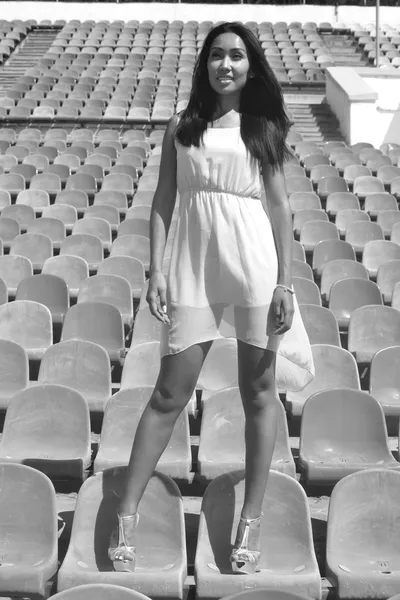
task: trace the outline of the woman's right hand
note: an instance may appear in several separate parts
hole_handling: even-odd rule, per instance
[[[148,289],[146,297],[146,301],[148,302],[151,314],[163,323],[170,325],[170,321],[166,311],[167,310],[166,293],[166,283],[164,275],[160,272],[150,274]]]

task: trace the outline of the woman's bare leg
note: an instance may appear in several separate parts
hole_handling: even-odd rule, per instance
[[[271,351],[255,347],[238,340],[238,364],[239,386],[245,414],[245,444],[246,448],[245,465],[245,490],[244,501],[241,514],[245,519],[254,519],[260,516],[276,439],[278,414],[277,409],[278,400],[275,381],[275,368],[276,354]],[[239,523],[236,540],[238,545],[243,536],[244,523]]]
[[[211,346],[212,341],[200,344],[196,344],[177,354],[164,356],[161,361],[161,365],[158,378],[150,399],[142,415],[137,428],[127,471],[124,490],[119,503],[118,512],[120,516],[129,516],[137,512],[138,506],[150,478],[169,441],[178,416],[187,404],[193,393],[204,361]],[[128,545],[133,545],[135,522],[126,520],[124,526],[125,537]]]

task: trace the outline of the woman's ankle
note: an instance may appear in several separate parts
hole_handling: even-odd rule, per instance
[[[118,511],[118,515],[121,517],[127,517],[135,515],[137,512],[137,505],[127,505],[123,504],[125,505],[120,505]]]

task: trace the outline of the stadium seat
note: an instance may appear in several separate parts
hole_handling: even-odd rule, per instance
[[[327,527],[326,576],[341,598],[363,598],[367,596],[378,598],[387,598],[399,591],[399,583],[398,554],[392,540],[397,539],[397,531],[399,520],[398,513],[399,507],[397,500],[400,488],[400,473],[393,469],[378,468],[361,471],[349,475],[337,483],[331,494]],[[374,501],[370,502],[372,492]]]
[[[373,193],[369,194],[365,197],[364,208],[365,212],[369,214],[372,219],[376,219],[382,211],[393,210],[398,210],[397,202],[395,197],[389,193],[385,192],[386,193]]]
[[[123,255],[127,256],[131,256],[140,260],[143,264],[145,271],[148,271],[150,259],[150,243],[149,238],[139,235],[130,234],[117,237],[111,246],[110,256],[119,256]]]
[[[117,573],[118,585],[132,589],[139,589],[151,598],[157,597],[161,585],[164,598],[182,598],[184,582],[187,568],[186,561],[184,517],[181,494],[176,484],[167,476],[156,471],[150,480],[140,504],[140,519],[137,529],[137,546],[140,550],[137,555],[137,565],[134,573]],[[112,530],[117,527],[117,505],[126,476],[126,467],[109,469],[86,480],[80,489],[72,528],[71,539],[65,559],[58,573],[58,591],[89,583],[115,583],[116,575],[107,554]]]
[[[72,235],[81,234],[87,234],[98,237],[102,244],[103,250],[109,250],[111,245],[111,225],[104,219],[96,217],[87,217],[85,214],[85,218],[77,220],[72,231]]]
[[[4,208],[9,207],[11,204],[11,193],[6,190],[4,190],[0,189],[0,211],[4,211]]]
[[[99,449],[94,464],[94,473],[113,467],[128,465],[134,437],[140,418],[153,392],[154,386],[150,385],[121,390],[111,397],[106,406],[103,422]],[[188,414],[185,408],[180,414],[176,422],[171,439],[157,466],[157,470],[174,479],[188,482],[191,463],[190,440]]]
[[[336,217],[339,212],[343,210],[360,210],[360,205],[358,197],[354,194],[350,192],[335,192],[328,195],[326,202],[326,211],[331,218]]]
[[[390,240],[400,246],[400,227],[398,223],[394,223],[391,229],[390,238]]]
[[[57,384],[70,387],[80,393],[85,399],[91,413],[102,413],[111,394],[111,372],[108,354],[104,348],[95,343],[82,340],[69,340],[54,345],[47,350],[41,361],[38,378],[38,384]]]
[[[82,190],[76,189],[78,190],[64,190],[58,193],[55,199],[55,205],[66,205],[71,206],[75,208],[78,214],[83,214],[89,205],[89,201],[87,193]]]
[[[20,234],[20,226],[18,222],[14,219],[1,216],[0,219],[0,237],[3,243],[4,250],[9,249],[10,248],[10,244],[14,238]]]
[[[379,240],[384,239],[382,228],[376,222],[364,221],[353,221],[346,226],[345,239],[352,246],[359,257],[362,253],[367,243],[373,240]]]
[[[81,257],[69,255],[64,255],[62,256],[57,256],[47,259],[43,266],[42,274],[50,274],[55,275],[63,279],[67,285],[69,295],[70,299],[76,299],[79,291],[80,283],[89,276],[89,267],[87,262]]]
[[[86,261],[89,266],[89,270],[93,271],[97,270],[98,265],[103,259],[103,248],[101,240],[98,237],[91,234],[85,234],[77,233],[67,237],[62,243],[60,249],[60,255],[69,255],[81,257]]]
[[[292,277],[292,282],[296,296],[298,304],[310,304],[321,305],[321,298],[319,289],[317,285],[311,280],[300,277]]]
[[[27,225],[35,219],[35,214],[34,209],[30,206],[19,204],[11,204],[13,205],[6,206],[2,209],[1,214],[2,217],[11,218],[17,221],[20,225],[21,233],[27,230]]]
[[[364,175],[355,178],[353,185],[353,192],[357,195],[360,200],[364,201],[367,195],[374,193],[378,193],[385,192],[384,186],[381,180],[371,175]]]
[[[397,228],[397,223],[400,222],[400,211],[397,209],[393,210],[384,210],[378,213],[377,218],[377,222],[381,227],[385,238],[390,240],[391,236],[393,227],[396,226]]]
[[[400,245],[399,245],[392,241],[384,240],[375,240],[369,242],[365,245],[362,257],[362,263],[367,270],[370,278],[376,279],[378,270],[381,265],[387,262],[400,259]]]
[[[327,176],[329,177],[324,177],[318,181],[317,189],[317,193],[324,205],[326,205],[326,201],[330,194],[335,193],[339,193],[348,192],[348,186],[346,181],[344,178],[337,176],[338,177]]]
[[[325,211],[318,209],[301,209],[294,212],[293,219],[293,230],[295,235],[299,238],[303,224],[309,221],[315,221],[317,220],[328,221],[328,217]]]
[[[117,208],[111,205],[105,204],[103,205],[93,204],[86,209],[84,217],[91,218],[98,218],[103,219],[108,222],[111,228],[112,234],[116,233],[120,222],[120,216]]]
[[[340,330],[347,330],[352,312],[361,306],[374,305],[382,305],[382,298],[381,293],[377,284],[364,278],[357,278],[349,277],[349,278],[338,280],[330,287],[329,308],[335,316]]]
[[[321,277],[322,271],[325,265],[329,262],[336,260],[355,260],[356,258],[354,250],[349,242],[337,239],[331,239],[327,240],[322,240],[316,244],[313,252],[312,267],[317,277]]]
[[[21,280],[32,275],[33,273],[33,267],[31,261],[25,257],[21,256],[14,256],[9,255],[5,256],[0,256],[0,278],[6,283],[9,299],[14,299],[18,285]]]
[[[299,304],[299,310],[311,345],[312,344],[328,344],[330,345],[341,346],[338,323],[332,311],[327,308],[313,304]]]
[[[322,210],[321,202],[318,195],[312,191],[300,192],[302,191],[295,191],[289,194],[289,201],[293,214],[299,210],[313,210],[311,209]]]
[[[0,467],[0,479],[2,483],[0,494],[0,526],[1,534],[2,576],[0,580],[0,593],[4,596],[23,596],[23,595],[44,597],[49,594],[52,584],[51,580],[58,568],[56,493],[50,480],[41,472],[28,466],[1,462]]]
[[[29,190],[41,190],[46,191],[49,195],[51,199],[55,197],[61,190],[62,186],[60,177],[53,173],[43,173],[36,175],[32,178]]]
[[[303,246],[306,252],[312,252],[318,242],[322,240],[335,239],[339,239],[339,235],[335,225],[332,222],[316,220],[318,221],[307,221],[302,227],[300,233],[300,242]]]
[[[97,584],[89,584],[77,586],[58,593],[54,595],[55,600],[151,600],[146,596],[137,591],[126,588],[119,585],[100,583]],[[290,599],[286,600],[298,600],[294,598]]]
[[[0,446],[0,461],[25,464],[44,472],[50,479],[59,480],[77,479],[81,481],[86,478],[91,456],[89,411],[84,397],[76,391],[63,385],[46,384],[29,387],[15,394],[10,401],[7,410]]]
[[[299,465],[306,485],[311,486],[325,485],[333,486],[341,479],[354,472],[375,467],[400,467],[390,451],[383,410],[377,400],[365,391],[343,388],[334,388],[316,393],[307,400],[303,409],[301,425],[299,452]]]
[[[13,239],[10,245],[10,255],[24,256],[30,260],[33,266],[34,271],[41,271],[44,263],[47,259],[53,256],[53,247],[51,239],[46,235],[38,233],[25,233],[17,236]]]
[[[50,310],[45,306],[37,302],[25,300],[26,301],[14,301],[0,306],[0,338],[7,340],[13,341],[21,345],[26,351],[30,360],[41,360],[45,351],[52,343],[52,323]]]
[[[24,190],[26,188],[26,184],[25,179],[22,175],[9,173],[0,174],[0,189],[8,191],[12,197],[12,198],[16,198],[20,191]]]
[[[69,308],[69,298],[67,285],[63,279],[52,274],[45,274],[43,273],[24,278],[18,285],[15,298],[17,300],[31,300],[47,306],[51,313],[53,324],[62,324],[64,318]]]
[[[386,304],[390,304],[392,299],[392,295],[394,286],[396,282],[400,281],[400,259],[382,263],[378,269],[377,274],[377,282],[380,289],[383,295],[384,301]],[[0,221],[1,224],[1,218]]]
[[[319,600],[321,596],[321,582],[313,546],[310,515],[306,494],[301,486],[293,477],[271,470],[262,507],[264,516],[261,522],[261,559],[259,564],[260,572],[242,578],[232,574],[232,569],[229,558],[236,531],[244,496],[244,471],[230,473],[219,476],[210,483],[203,497],[200,516],[198,539],[195,560],[194,571],[197,594],[199,598],[219,598],[243,590],[249,586],[266,587],[304,594]],[[297,576],[301,570],[301,577]]]
[[[29,385],[29,372],[28,357],[24,348],[18,343],[8,340],[0,339],[0,411],[4,412],[7,408],[10,400],[15,394]]]
[[[138,259],[128,256],[110,256],[102,261],[99,265],[97,271],[98,275],[103,274],[117,275],[125,278],[129,282],[131,289],[131,294],[134,300],[139,300],[145,281],[145,274],[142,262]]]
[[[373,355],[370,368],[369,388],[370,394],[372,394],[381,405],[385,415],[396,417],[400,416],[400,373],[397,367],[400,356],[400,346],[391,346],[380,350]]]
[[[129,329],[133,324],[133,306],[131,290],[129,282],[124,278],[118,275],[112,274],[97,274],[82,281],[80,287],[77,300],[78,303],[91,302],[103,302],[116,307],[120,313],[125,327]]]
[[[240,392],[238,387],[233,386],[215,393],[210,397],[210,401],[205,404],[202,416],[198,457],[198,474],[201,481],[207,482],[222,474],[243,469],[245,462],[245,434],[244,430],[245,420]],[[278,396],[276,402],[278,413],[278,421],[277,436],[272,459],[271,468],[295,478],[295,464],[290,450],[288,428],[285,411]]]
[[[299,277],[309,279],[314,282],[313,272],[310,266],[306,262],[294,259],[292,261],[292,273],[293,277]]]
[[[125,349],[123,333],[123,324],[121,315],[117,308],[108,304],[99,302],[85,302],[72,306],[69,310],[64,320],[62,332],[61,341],[74,340],[74,339],[90,341],[100,345],[108,352],[110,359],[113,363],[120,363],[125,355]]]
[[[312,349],[315,367],[315,377],[303,390],[296,392],[287,391],[286,406],[289,413],[294,416],[299,417],[301,416],[304,404],[311,395],[321,391],[328,390],[335,387],[346,387],[354,389],[360,389],[360,384],[356,361],[349,351],[336,346],[325,344],[313,344]]]
[[[400,344],[400,312],[393,308],[386,306],[372,305],[370,306],[363,306],[353,311],[350,317],[349,325],[348,344],[349,351],[353,353],[358,363],[363,364],[370,363],[374,354],[384,348]]]

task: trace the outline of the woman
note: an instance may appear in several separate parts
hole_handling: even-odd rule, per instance
[[[238,350],[238,378],[245,416],[245,495],[231,560],[233,572],[255,573],[260,556],[260,530],[261,510],[277,431],[277,383],[287,389],[302,389],[314,375],[310,345],[291,288],[292,220],[281,166],[290,155],[285,140],[290,123],[285,112],[282,92],[255,36],[241,23],[222,23],[209,32],[199,55],[193,76],[193,86],[187,108],[169,122],[164,136],[158,184],[151,211],[151,262],[147,301],[153,316],[162,322],[161,365],[155,388],[138,426],[127,473],[126,486],[118,508],[118,534],[108,552],[116,570],[133,570],[135,563],[134,530],[139,518],[137,508],[149,480],[171,436],[177,417],[189,401],[213,339],[235,336]],[[178,221],[173,244],[167,284],[162,273],[163,254],[178,191],[180,196]],[[265,207],[262,200],[263,185],[265,189]]]

